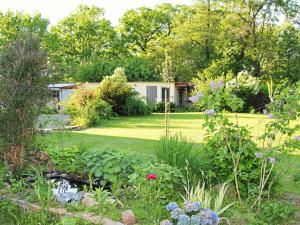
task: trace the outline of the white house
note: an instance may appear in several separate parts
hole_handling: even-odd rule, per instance
[[[166,101],[165,100],[165,93],[167,93],[167,97],[169,101],[175,103],[179,107],[185,106],[189,102],[188,97],[189,99],[192,89],[192,83],[186,82],[173,82],[169,83],[163,82],[128,82],[136,92],[138,92],[141,97],[146,100],[154,104]],[[71,83],[69,84],[53,84],[49,85],[50,90],[52,91],[53,95],[57,100],[59,102],[63,102],[69,99],[70,96],[79,85],[89,89],[96,88],[100,83],[87,83],[77,84]]]

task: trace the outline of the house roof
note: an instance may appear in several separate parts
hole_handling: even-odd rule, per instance
[[[52,88],[65,89],[70,89],[77,88],[77,84],[75,83],[59,83],[55,84],[52,84],[48,85],[48,88]]]

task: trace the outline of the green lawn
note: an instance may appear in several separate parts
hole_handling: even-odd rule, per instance
[[[115,148],[136,154],[144,158],[152,158],[155,146],[159,139],[164,133],[164,114],[155,114],[145,117],[116,117],[104,122],[100,127],[86,129],[82,131],[73,132],[69,132],[65,134],[57,133],[50,136],[52,140],[59,140],[65,144],[83,144],[90,148],[102,148],[104,147]],[[201,113],[175,113],[170,115],[170,129],[171,133],[180,132],[196,143],[201,143],[204,132],[202,128],[203,119]],[[300,195],[300,183],[294,181],[296,175],[300,173],[300,150],[279,160],[279,170],[284,174],[281,182],[282,186],[279,191],[296,193]],[[263,125],[267,120],[264,115],[242,114],[238,114],[240,125],[248,125],[254,137],[262,132]],[[227,114],[230,119],[235,120],[234,114]]]

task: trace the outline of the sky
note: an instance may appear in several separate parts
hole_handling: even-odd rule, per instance
[[[5,12],[9,9],[13,11],[23,11],[31,14],[37,11],[41,13],[43,17],[49,19],[51,25],[56,24],[59,20],[63,18],[76,9],[79,4],[95,5],[105,9],[105,17],[111,21],[114,26],[118,24],[119,18],[123,15],[125,11],[143,6],[151,7],[161,3],[184,4],[191,4],[196,0],[0,0],[0,11]]]

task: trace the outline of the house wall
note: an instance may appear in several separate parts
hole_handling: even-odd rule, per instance
[[[169,88],[170,90],[170,102],[178,103],[177,102],[177,95],[175,85],[175,83],[171,83],[155,82],[128,82],[128,84],[132,86],[134,90],[138,92],[142,98],[146,100],[147,98],[147,86],[156,86],[157,88],[157,103],[162,101],[162,88]]]
[[[61,90],[60,96],[60,100],[61,102],[65,102],[69,100],[71,95],[74,93],[75,89],[61,89],[60,92]]]

